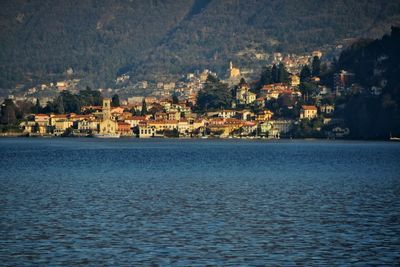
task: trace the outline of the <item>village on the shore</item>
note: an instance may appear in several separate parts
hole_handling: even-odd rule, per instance
[[[63,108],[49,108],[51,102],[46,99],[32,99],[34,112],[24,114],[18,122],[18,129],[13,132],[3,132],[2,136],[58,136],[131,137],[146,138],[155,137],[206,138],[210,137],[225,138],[266,138],[270,139],[289,138],[343,138],[349,135],[349,131],[340,115],[346,104],[339,100],[349,92],[365,90],[352,82],[352,73],[342,71],[334,75],[333,88],[321,83],[319,75],[326,66],[322,66],[320,58],[323,54],[318,50],[306,57],[293,59],[276,54],[276,63],[264,69],[259,80],[246,81],[244,73],[230,61],[225,81],[218,79],[216,74],[209,70],[186,74],[185,78],[178,82],[160,83],[156,85],[157,90],[151,96],[129,96],[124,99],[116,94],[103,98],[102,93],[107,93],[101,89],[97,90],[86,89],[86,94],[93,92],[100,94],[97,103],[88,101],[89,105],[80,105],[72,112],[68,112],[62,96],[78,95],[81,91],[73,92],[73,82],[61,81],[54,85],[61,96],[52,101]],[[372,95],[380,95],[379,88],[372,88],[366,92]],[[147,81],[142,81],[136,85],[145,90],[148,85]],[[123,83],[128,77],[123,75],[117,78],[117,83]],[[9,100],[17,107],[23,101]],[[41,89],[33,88],[33,92]]]

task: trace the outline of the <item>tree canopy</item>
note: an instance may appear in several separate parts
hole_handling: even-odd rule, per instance
[[[203,111],[211,109],[228,108],[230,107],[233,100],[231,91],[229,89],[227,84],[223,83],[215,77],[211,75],[209,75],[206,82],[205,87],[198,93],[197,100],[197,108]]]

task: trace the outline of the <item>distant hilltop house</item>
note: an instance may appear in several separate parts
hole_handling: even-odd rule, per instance
[[[300,111],[300,119],[312,119],[316,117],[317,117],[317,111],[318,111],[316,106],[304,105],[303,105]]]
[[[116,80],[116,84],[124,83],[128,81],[130,77],[128,74],[124,74],[122,75],[117,77]]]
[[[215,77],[217,77],[217,74],[216,73],[211,71],[207,69],[204,70],[199,74],[199,78],[201,83],[207,82],[206,81],[209,75],[211,75]]]
[[[296,86],[300,85],[300,77],[297,75],[291,75],[290,78],[290,82],[291,86]]]
[[[250,91],[250,89],[249,85],[245,82],[241,82],[238,86],[236,90],[236,94],[235,96],[237,104],[242,104],[247,105],[253,103],[256,99],[256,94]]]
[[[312,52],[312,57],[316,57],[321,58],[323,54],[321,51],[317,50],[316,50]]]
[[[265,85],[261,88],[260,92],[260,96],[268,100],[271,99],[277,99],[281,95],[289,95],[293,96],[300,97],[301,95],[300,91],[285,83],[274,83],[276,84],[271,84]]]
[[[320,108],[319,106],[321,113],[327,114],[330,114],[334,112],[335,109],[333,105],[323,104],[325,105],[321,105]]]

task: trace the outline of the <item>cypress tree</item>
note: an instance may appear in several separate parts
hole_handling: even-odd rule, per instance
[[[321,67],[321,62],[318,56],[314,56],[312,63],[312,76],[318,76],[320,75]]]
[[[142,105],[141,114],[142,116],[147,114],[147,105],[144,97],[142,101]]]

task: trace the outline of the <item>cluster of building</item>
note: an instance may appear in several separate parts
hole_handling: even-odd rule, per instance
[[[250,135],[256,132],[258,126],[260,135],[266,134],[268,130],[272,129],[275,122],[271,121],[272,113],[266,110],[260,113],[255,114],[249,110],[224,110],[209,112],[203,116],[199,116],[191,111],[190,107],[184,103],[174,104],[169,101],[155,102],[147,107],[151,109],[153,105],[162,105],[162,111],[140,116],[133,116],[131,110],[138,106],[111,107],[111,99],[104,99],[102,106],[92,106],[82,107],[82,112],[87,113],[88,109],[92,112],[84,115],[71,113],[69,114],[34,114],[31,119],[23,122],[20,125],[25,133],[32,135],[51,136],[60,136],[68,133],[78,136],[89,136],[87,135],[99,136],[103,135],[107,137],[114,135],[121,136],[134,136],[142,138],[167,136],[186,137],[217,135],[223,137],[231,135],[236,131],[242,136]],[[276,130],[274,136],[279,136],[279,130]],[[278,124],[288,124],[281,121],[275,123]]]
[[[283,63],[289,72],[294,73],[299,73],[302,67],[302,66],[310,64],[314,56],[321,58],[322,56],[322,52],[317,50],[309,54],[297,55],[299,54],[291,54],[273,53],[272,56],[272,64],[276,64]]]
[[[65,135],[82,136],[114,137],[127,136],[143,138],[156,137],[205,137],[209,136],[228,137],[253,137],[278,138],[289,133],[298,120],[276,119],[270,110],[263,108],[256,112],[249,108],[238,108],[214,110],[200,115],[193,112],[187,102],[173,103],[169,100],[159,101],[155,99],[145,106],[151,112],[138,116],[133,115],[140,113],[144,103],[132,105],[111,107],[111,99],[105,98],[102,106],[88,106],[82,107],[82,114],[34,114],[29,120],[22,122],[20,126],[26,134],[45,136],[61,136]],[[312,119],[317,117],[318,113],[329,114],[333,113],[334,107],[330,105],[321,105],[320,107],[312,106],[302,106],[299,119]],[[250,91],[247,84],[243,84],[238,87],[236,98],[237,103],[249,104],[257,102],[255,94]],[[268,99],[268,93],[263,99]],[[284,85],[275,85],[279,88]],[[272,90],[281,90],[276,88]]]
[[[140,81],[135,86],[141,89],[147,89],[154,85],[156,89],[151,96],[129,96],[121,100],[119,107],[111,107],[111,99],[105,98],[102,106],[88,106],[82,107],[81,114],[35,114],[20,125],[24,132],[31,135],[46,135],[57,136],[64,135],[87,136],[135,136],[141,138],[163,136],[186,137],[204,137],[209,136],[230,137],[255,137],[278,138],[282,135],[287,135],[299,121],[306,119],[311,120],[323,114],[324,124],[332,123],[332,115],[336,109],[334,105],[321,104],[317,106],[305,105],[301,107],[298,119],[282,119],[266,108],[267,101],[276,100],[283,96],[293,99],[305,98],[299,90],[300,79],[298,75],[292,74],[288,83],[265,84],[256,94],[248,83],[242,81],[243,73],[230,62],[224,82],[233,88],[234,99],[230,109],[215,110],[200,114],[192,112],[192,107],[196,106],[197,94],[202,90],[209,75],[217,75],[209,70],[187,74],[184,80],[176,82],[159,82],[153,85],[146,81]],[[342,72],[335,75],[335,84],[333,90],[323,86],[319,86],[320,92],[316,97],[321,99],[327,96],[337,96],[347,92],[352,84],[352,73]],[[313,56],[321,57],[321,52],[315,50],[313,54],[301,57],[277,53],[273,54],[273,62],[283,62],[289,67],[298,67],[309,63]],[[74,82],[58,82],[52,85],[57,87],[59,91],[76,87]],[[129,80],[128,74],[117,78],[117,82],[122,84]],[[172,93],[179,96],[179,103],[172,103],[171,98]],[[144,103],[148,112],[142,112]]]

